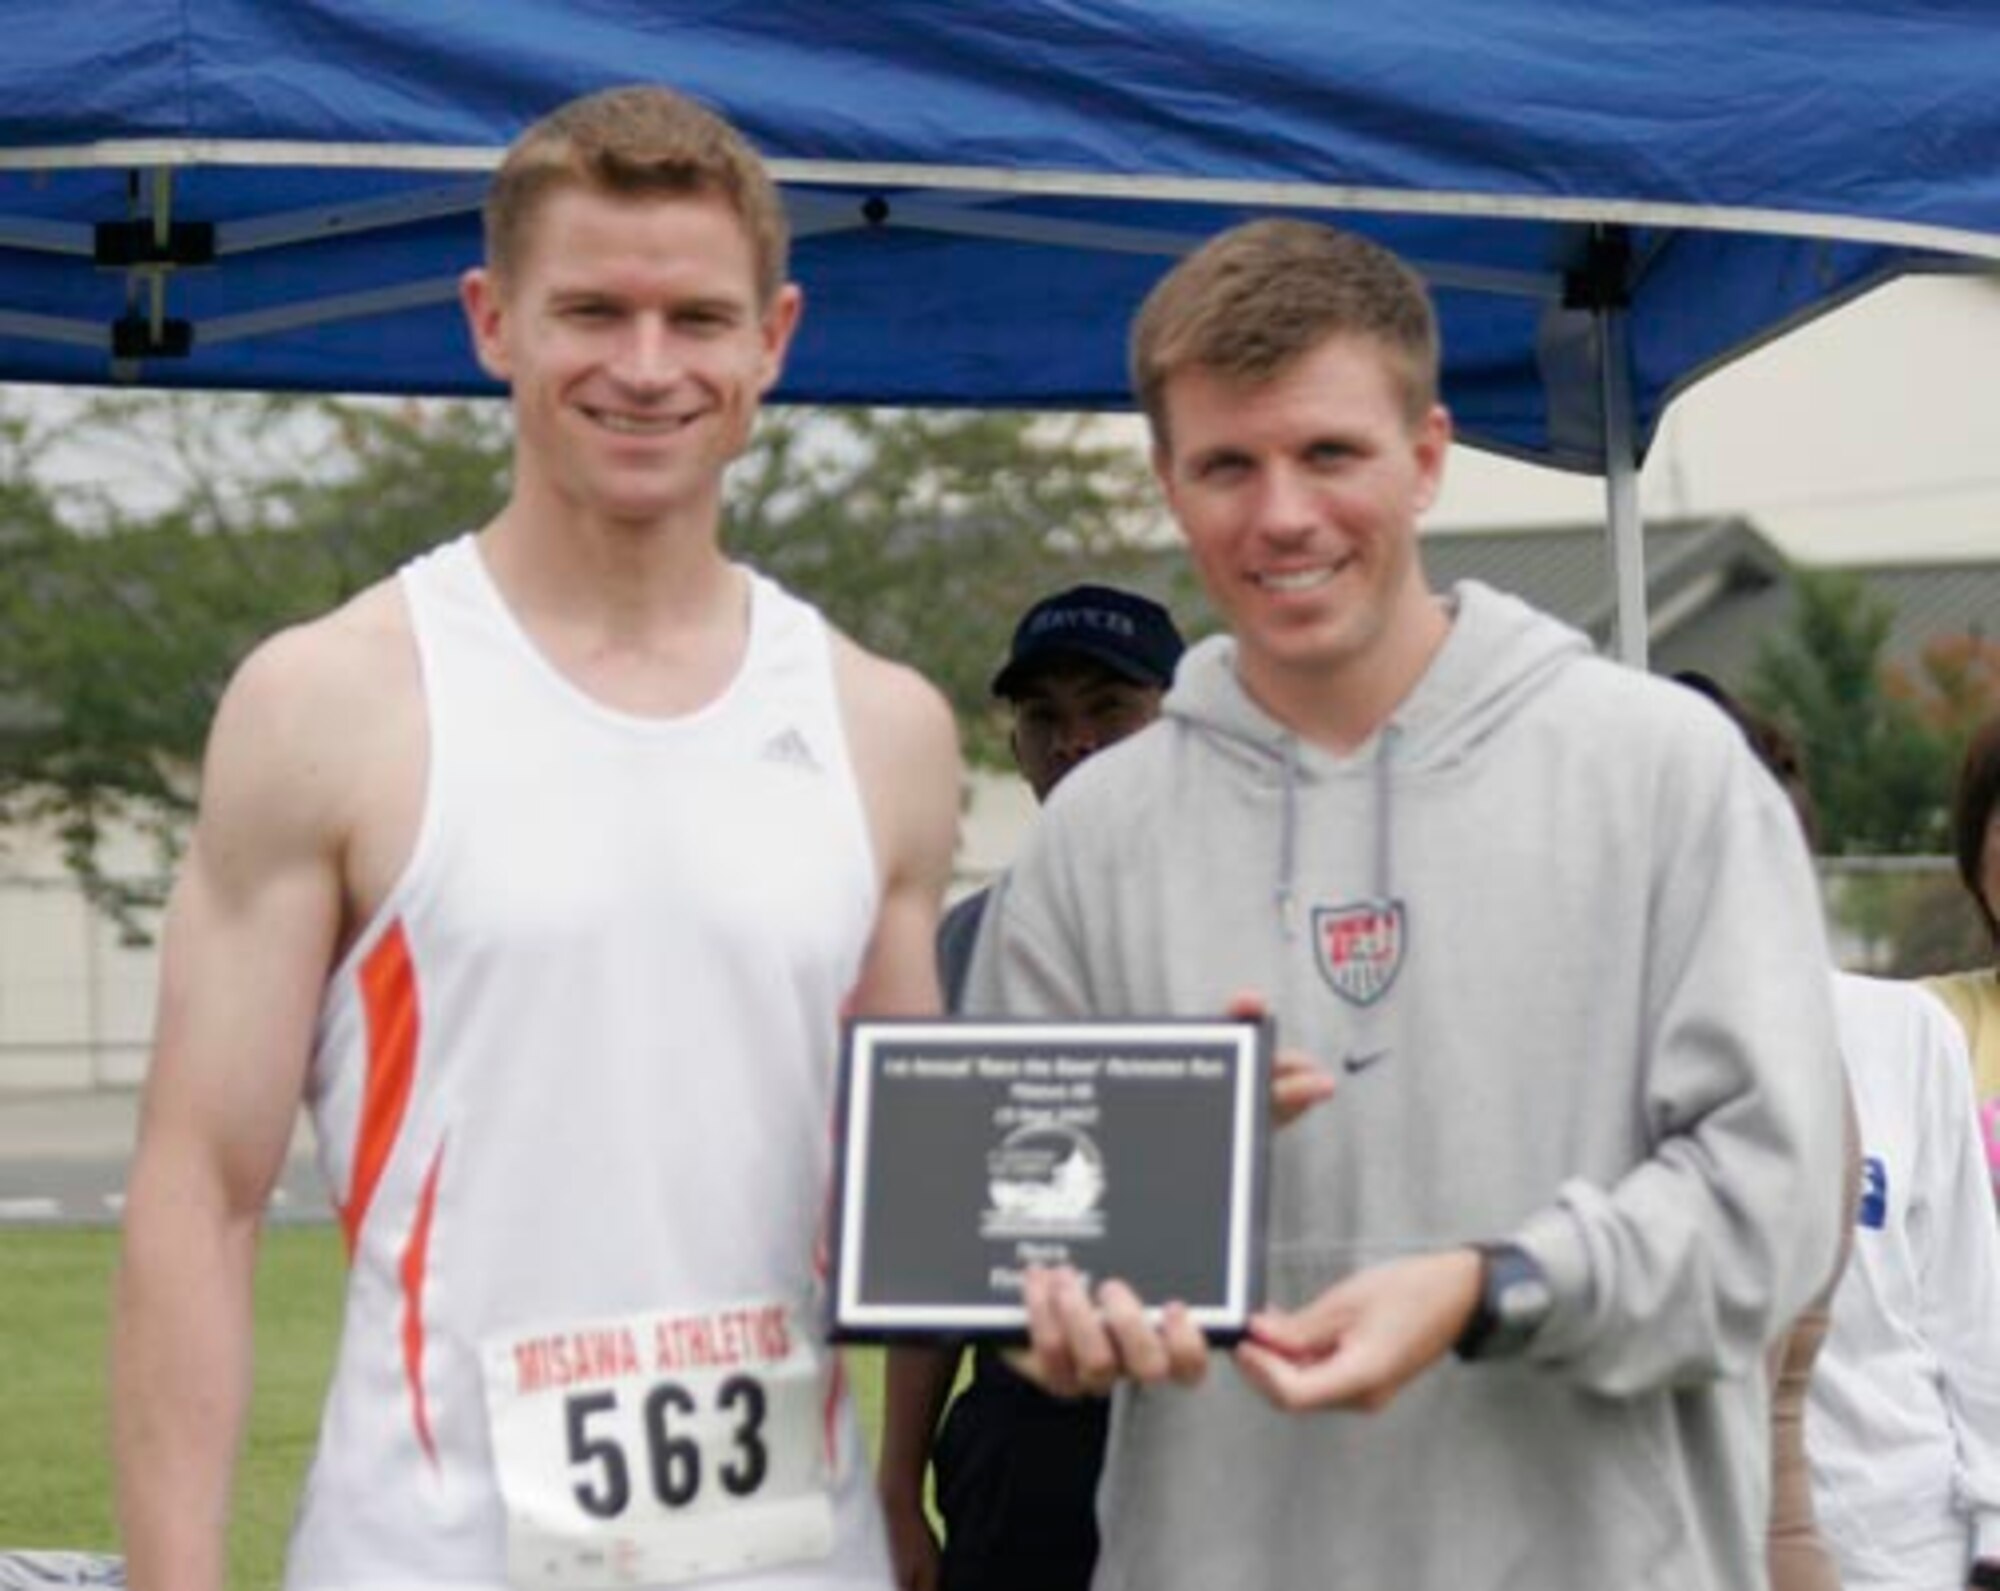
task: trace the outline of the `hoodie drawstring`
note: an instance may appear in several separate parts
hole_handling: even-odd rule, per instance
[[[1372,907],[1386,912],[1393,898],[1393,755],[1403,730],[1393,722],[1384,725],[1379,733],[1373,761],[1373,830]],[[1289,735],[1283,740],[1281,766],[1281,815],[1276,879],[1273,894],[1282,936],[1288,943],[1298,938],[1298,926],[1294,912],[1300,768],[1297,740]]]
[[[1399,725],[1391,721],[1381,728],[1374,759],[1374,905],[1379,910],[1386,910],[1393,898],[1392,835],[1393,802],[1391,760],[1395,745],[1402,732]]]
[[[1281,780],[1281,814],[1278,865],[1274,897],[1282,938],[1288,942],[1296,940],[1298,932],[1293,910],[1295,892],[1294,879],[1296,867],[1298,787],[1299,771],[1297,741],[1288,736],[1284,741]]]

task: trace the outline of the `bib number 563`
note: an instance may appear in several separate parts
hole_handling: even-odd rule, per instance
[[[607,1520],[622,1516],[632,1501],[632,1462],[616,1435],[593,1427],[593,1420],[601,1427],[619,1406],[617,1392],[606,1390],[569,1395],[564,1406],[569,1461],[573,1470],[582,1472],[571,1487],[579,1505],[592,1517]],[[669,1510],[692,1506],[701,1493],[705,1477],[702,1443],[686,1427],[701,1413],[694,1393],[671,1380],[651,1387],[643,1401],[644,1461],[652,1495]],[[768,1407],[764,1387],[751,1375],[733,1375],[720,1383],[715,1392],[715,1410],[729,1425],[730,1452],[714,1467],[715,1478],[732,1498],[749,1497],[762,1485],[769,1470],[769,1455],[762,1433]]]

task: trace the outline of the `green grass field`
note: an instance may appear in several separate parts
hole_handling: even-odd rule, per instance
[[[116,1551],[105,1405],[108,1307],[118,1234],[97,1230],[0,1229],[0,1388],[0,1548]],[[249,1431],[239,1468],[231,1548],[231,1591],[266,1591],[277,1584],[294,1503],[313,1447],[322,1396],[336,1344],[343,1265],[337,1231],[331,1226],[272,1226],[265,1235],[257,1285],[256,1372]],[[864,1429],[872,1441],[879,1426],[880,1354],[850,1353],[849,1366]]]

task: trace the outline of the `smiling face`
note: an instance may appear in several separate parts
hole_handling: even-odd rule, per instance
[[[516,421],[516,498],[546,510],[624,527],[695,520],[712,532],[719,518],[722,472],[746,445],[758,403],[777,378],[801,306],[798,290],[786,285],[760,306],[756,258],[744,227],[726,201],[710,195],[623,196],[569,184],[540,201],[519,258],[503,276],[487,268],[467,273],[462,294],[481,365],[511,387]]]
[[[1208,593],[1238,641],[1238,672],[1252,695],[1283,721],[1305,731],[1324,721],[1331,698],[1364,735],[1400,701],[1442,639],[1448,620],[1426,586],[1416,551],[1417,521],[1436,496],[1451,435],[1447,415],[1433,404],[1414,420],[1390,355],[1372,337],[1336,334],[1264,379],[1232,379],[1192,364],[1167,378],[1155,469]]]

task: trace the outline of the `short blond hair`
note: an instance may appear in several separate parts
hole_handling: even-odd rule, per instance
[[[535,214],[551,193],[570,185],[619,196],[719,196],[738,217],[752,246],[760,305],[768,304],[787,279],[789,232],[782,201],[759,155],[738,130],[718,114],[684,95],[659,86],[642,84],[609,88],[568,102],[526,128],[511,145],[496,174],[484,206],[484,238],[488,266],[503,279],[520,264]]]
[[[1365,238],[1320,223],[1269,218],[1241,225],[1219,234],[1175,266],[1150,292],[1133,323],[1129,355],[1133,389],[1159,447],[1169,445],[1163,396],[1170,377],[1187,368],[1203,369],[1229,380],[1256,382],[1273,377],[1327,341],[1342,336],[1369,338],[1389,353],[1409,420],[1416,425],[1438,400],[1439,337],[1431,301],[1421,277],[1393,253]]]

